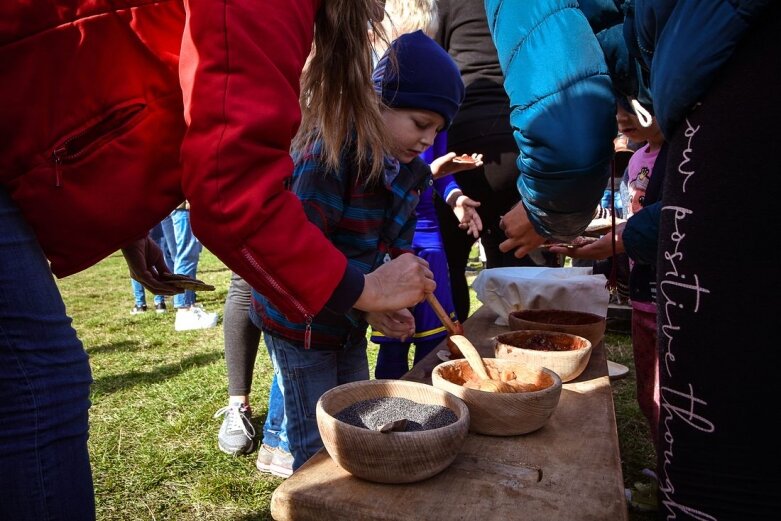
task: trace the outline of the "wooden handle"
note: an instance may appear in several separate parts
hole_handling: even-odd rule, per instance
[[[479,378],[486,380],[490,380],[490,376],[488,374],[482,358],[478,351],[470,341],[465,337],[461,335],[452,335],[450,338],[458,347],[468,362],[472,369]]]
[[[436,297],[433,293],[427,293],[426,298],[427,302],[430,304],[434,311],[445,327],[448,332],[448,335],[455,335],[460,333],[459,329],[449,316]]]

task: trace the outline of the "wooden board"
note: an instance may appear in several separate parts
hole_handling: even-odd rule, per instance
[[[356,478],[342,469],[322,449],[277,488],[272,497],[271,512],[276,521],[325,521],[349,519],[385,521],[453,521],[457,520],[506,521],[627,520],[627,514],[614,410],[603,343],[594,348],[588,367],[580,377],[564,385],[559,405],[548,423],[538,431],[523,436],[497,437],[470,434],[453,464],[440,474],[420,482],[401,485],[376,484]],[[485,357],[493,356],[492,337],[508,329],[494,324],[495,314],[485,305],[464,323],[465,334]],[[408,372],[404,379],[430,383],[431,369],[441,361],[435,355],[444,343]]]

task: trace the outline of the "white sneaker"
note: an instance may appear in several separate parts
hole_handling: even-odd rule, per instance
[[[181,331],[212,328],[216,326],[218,321],[218,314],[206,312],[201,308],[194,305],[188,308],[178,308],[175,320],[175,331]]]

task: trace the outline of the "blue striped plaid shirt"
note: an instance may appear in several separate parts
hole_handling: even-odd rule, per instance
[[[359,179],[354,149],[348,146],[342,153],[339,169],[335,170],[326,168],[323,160],[321,142],[316,142],[310,149],[294,157],[295,165],[291,187],[302,202],[309,220],[321,229],[334,245],[344,253],[351,265],[364,273],[371,272],[387,260],[406,252],[412,252],[412,240],[416,223],[415,211],[421,191],[432,184],[430,167],[418,157],[408,164],[401,164],[392,157],[385,157],[384,180],[369,187]],[[363,318],[363,314],[354,310],[347,314],[336,314],[325,309],[312,319],[310,346],[305,346],[306,323],[292,322],[259,293],[253,290],[253,307],[261,322],[264,331],[292,343],[317,349],[340,349],[347,343],[366,335],[367,324]]]

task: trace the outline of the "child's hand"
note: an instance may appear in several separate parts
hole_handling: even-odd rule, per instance
[[[401,339],[403,342],[407,337],[411,338],[415,332],[415,323],[413,315],[407,308],[401,310],[389,312],[370,312],[366,314],[366,320],[372,327],[376,331],[382,332],[384,336]]]
[[[481,203],[473,200],[465,195],[459,195],[453,206],[453,210],[459,221],[459,228],[467,231],[467,233],[477,239],[482,229],[482,221],[476,209]]]
[[[438,179],[457,172],[469,170],[479,167],[483,165],[482,154],[477,154],[457,156],[453,151],[434,160],[430,165],[434,179]]]
[[[613,256],[613,242],[610,232],[595,240],[583,240],[575,239],[571,244],[554,244],[549,247],[549,251],[553,253],[566,255],[573,258],[599,260]],[[622,235],[625,223],[621,223],[616,226],[616,254],[625,252],[623,244]]]

